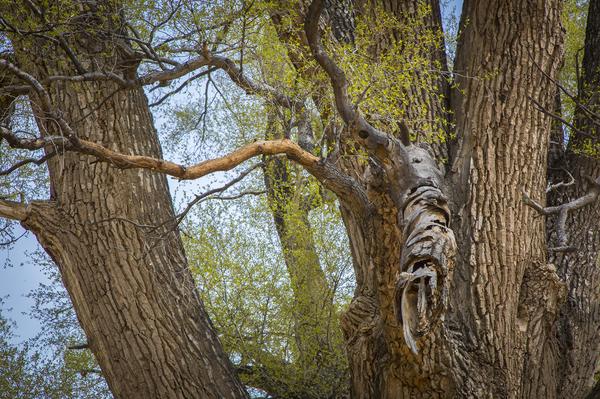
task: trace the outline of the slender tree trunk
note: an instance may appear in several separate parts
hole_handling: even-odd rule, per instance
[[[295,328],[294,335],[296,346],[296,360],[290,369],[295,371],[294,375],[290,375],[296,385],[287,387],[281,386],[281,397],[315,398],[336,397],[344,393],[346,385],[346,368],[337,355],[343,348],[334,346],[341,343],[341,336],[333,301],[333,294],[321,265],[309,219],[309,212],[318,198],[309,194],[306,189],[306,180],[298,166],[282,158],[264,159],[264,178],[267,191],[267,196],[280,242],[293,293],[294,303],[293,315]],[[267,130],[270,134],[281,131],[281,126],[272,120]],[[284,134],[275,134],[275,138],[282,138]]]
[[[98,163],[88,156],[70,153],[50,161],[51,202],[31,204],[29,217],[21,224],[33,233],[58,266],[82,327],[112,392],[118,398],[241,398],[246,394],[220,344],[196,291],[179,236],[170,222],[155,230],[143,228],[172,220],[174,213],[165,176],[143,170],[120,170],[107,163]],[[82,138],[127,154],[162,156],[145,94],[141,88],[124,89],[112,81],[79,83],[58,82],[51,85],[50,93],[53,103]],[[76,40],[68,43],[87,68],[109,68],[117,74],[134,74],[136,69],[123,67],[126,61],[101,32],[110,31],[115,15],[98,14],[98,10],[86,9],[81,12],[96,23],[84,19]],[[50,42],[15,35],[13,42],[19,64],[39,80],[63,72],[75,74],[62,49]],[[53,121],[38,118],[38,126],[43,135],[61,135]],[[38,100],[32,95],[31,99],[35,113]]]

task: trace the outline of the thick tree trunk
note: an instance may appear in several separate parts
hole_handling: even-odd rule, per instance
[[[350,240],[357,282],[356,294],[342,321],[351,370],[352,395],[358,398],[576,398],[586,394],[596,364],[599,310],[597,269],[598,239],[585,210],[576,212],[568,227],[570,239],[580,244],[580,252],[547,256],[547,241],[554,242],[541,216],[523,200],[522,189],[541,204],[545,201],[546,175],[550,137],[560,141],[559,132],[538,108],[555,109],[557,92],[549,82],[560,66],[562,43],[560,1],[465,0],[456,66],[457,86],[452,103],[458,136],[445,174],[437,168],[435,157],[444,156],[445,146],[434,146],[434,154],[402,137],[388,138],[368,124],[345,97],[345,77],[317,45],[316,20],[307,20],[305,37],[315,58],[335,86],[336,105],[349,129],[342,139],[357,139],[370,157],[368,164],[355,156],[354,144],[344,143],[341,157],[332,160],[358,182],[349,190],[361,199],[340,197],[343,218]],[[178,237],[170,231],[154,231],[164,240],[154,240],[139,227],[173,217],[164,179],[146,172],[116,171],[106,164],[90,164],[87,158],[69,154],[50,165],[56,207],[34,203],[24,224],[33,231],[59,264],[81,320],[112,387],[125,398],[140,395],[174,397],[206,397],[209,391],[214,397],[244,395],[229,368],[193,290]],[[160,155],[141,90],[121,91],[96,109],[89,109],[114,88],[110,83],[58,86],[51,92],[66,116],[87,138],[126,153]],[[598,2],[591,2],[584,68],[588,88],[598,86]],[[292,249],[309,250],[312,243],[290,233],[285,212],[275,216],[282,241]],[[597,162],[567,153],[576,178],[600,173]],[[446,118],[443,106],[416,89],[414,107],[426,107],[431,115]],[[300,293],[320,280],[291,272],[295,291]],[[309,275],[319,272],[289,252],[285,261]],[[414,10],[414,1],[383,2],[387,10]],[[41,60],[24,57],[22,63],[39,72]],[[438,3],[433,1],[432,26],[439,27]],[[560,162],[561,145],[551,150],[552,163]],[[353,23],[333,23],[334,30],[352,29]],[[305,313],[314,311],[313,300],[299,305]],[[307,217],[301,215],[301,232],[308,231]],[[313,17],[320,6],[316,1],[308,11]],[[575,187],[567,196],[578,196],[584,191]],[[140,199],[152,200],[152,212]],[[52,134],[53,122],[41,123]],[[345,40],[353,35],[336,33]],[[441,52],[431,51],[433,61]],[[206,332],[206,339],[195,338]]]
[[[556,264],[559,274],[568,287],[567,299],[561,309],[559,328],[561,370],[559,376],[559,398],[579,398],[588,392],[594,381],[594,374],[597,370],[600,350],[600,269],[598,262],[600,247],[600,236],[597,222],[600,218],[600,205],[597,203],[570,213],[567,224],[568,244],[574,247],[574,252],[551,252],[551,260]],[[551,205],[568,202],[585,194],[591,187],[586,177],[597,179],[600,175],[600,164],[593,148],[598,148],[600,137],[599,117],[591,117],[583,108],[578,107],[575,114],[577,128],[591,136],[585,137],[575,133],[569,142],[564,161],[561,166],[572,173],[576,184],[552,196],[549,200]],[[582,72],[582,79],[578,101],[597,115],[600,115],[600,0],[590,0],[589,5]],[[559,245],[556,240],[555,220],[549,224],[549,236],[550,247],[555,247]],[[563,170],[553,171],[556,179],[569,180]]]
[[[413,232],[415,226],[430,227],[442,236],[445,228],[437,223],[448,223],[447,215],[443,210],[445,201],[434,188],[418,179],[407,187],[397,188],[395,198],[388,188],[398,184],[384,176],[395,171],[384,171],[375,165],[369,167],[357,159],[353,146],[345,146],[341,150],[347,154],[337,160],[349,174],[361,182],[369,191],[372,208],[363,213],[345,205],[345,199],[341,198],[343,219],[349,234],[357,283],[355,297],[342,321],[350,364],[352,393],[356,397],[417,397],[428,379],[437,386],[436,391],[441,396],[450,391],[449,380],[446,369],[440,365],[448,361],[430,353],[414,355],[404,343],[403,327],[396,312],[405,292],[408,303],[416,307],[412,283],[406,280],[399,289],[398,274],[403,271],[406,277],[422,266],[413,265],[408,252],[418,250],[408,247],[405,259],[401,258],[404,238]],[[357,12],[363,12],[372,17],[379,12],[390,13],[402,21],[416,16],[417,1],[384,2],[325,2],[325,15],[337,41],[352,42],[354,25],[353,16]],[[422,128],[424,132],[443,130],[447,107],[446,85],[443,79],[435,79],[425,84],[417,71],[415,77],[424,85],[411,88],[412,99],[404,111],[412,123],[416,115],[437,125],[424,128],[416,124],[414,129]],[[441,25],[438,1],[432,1],[433,11],[418,29],[428,28],[441,33]],[[426,198],[434,198],[438,202],[425,212],[417,206],[410,211],[404,208],[408,201],[400,195],[408,192],[420,190],[411,204],[427,204]],[[431,48],[431,69],[444,68],[446,64],[441,47]],[[322,118],[327,121],[332,108],[325,95],[313,99],[320,108]],[[447,158],[446,143],[435,143],[431,146],[438,159]],[[421,148],[411,147],[416,163],[432,158]],[[449,277],[449,270],[437,270],[442,293],[448,288],[443,281]],[[444,240],[439,240],[439,256],[446,256]],[[404,320],[416,329],[419,321],[407,311],[412,320]],[[432,222],[422,215],[430,212],[438,218]],[[290,32],[279,33],[284,42],[290,40]],[[377,46],[376,52],[383,52],[388,44]],[[302,59],[297,53],[292,53],[292,61]],[[421,243],[419,234],[415,234],[413,243]],[[424,134],[417,139],[430,140],[431,136]],[[411,381],[406,381],[407,374],[416,377]],[[389,37],[390,43],[403,38]],[[437,88],[433,90],[423,90],[427,86]],[[431,327],[420,325],[424,330]],[[423,107],[427,113],[423,117]],[[349,136],[347,131],[342,136]]]
[[[454,288],[453,316],[448,326],[459,331],[464,341],[458,345],[455,361],[465,365],[458,370],[459,392],[465,395],[485,397],[556,397],[555,345],[553,327],[563,288],[553,266],[547,263],[543,220],[523,203],[521,189],[543,199],[545,182],[546,154],[551,123],[550,119],[536,109],[535,102],[548,109],[554,109],[555,89],[546,83],[545,75],[556,76],[561,57],[560,9],[558,2],[492,2],[480,3],[466,1],[463,9],[461,41],[457,54],[458,90],[454,109],[457,120],[457,131],[464,135],[452,172],[464,179],[454,180],[456,209],[461,218],[458,242],[460,248]]]
[[[169,222],[158,229],[144,228],[173,220],[174,214],[165,176],[144,170],[120,170],[107,163],[98,163],[88,156],[68,153],[49,162],[52,201],[45,203],[33,203],[23,226],[32,231],[58,266],[82,327],[112,392],[118,398],[246,398],[245,390],[234,373],[197,294],[178,233]],[[140,154],[161,157],[161,151],[143,88],[124,89],[112,81],[75,83],[56,82],[49,91],[54,104],[82,139],[89,140],[126,154]],[[96,25],[81,24],[82,32],[69,44],[88,68],[111,68],[116,73],[136,73],[118,66],[123,64],[118,52],[91,31],[100,32],[115,21],[114,15],[95,15],[90,9],[87,17],[96,21]],[[13,41],[19,64],[42,82],[49,74],[74,73],[62,49],[48,42],[15,35]],[[43,135],[59,135],[54,122],[39,117],[38,124]],[[37,107],[37,97],[30,97],[35,111]]]
[[[445,192],[451,196],[455,232],[459,248],[454,283],[450,290],[451,308],[445,315],[444,326],[418,340],[419,354],[413,355],[405,344],[404,326],[397,321],[394,307],[397,264],[402,264],[403,235],[397,214],[402,212],[388,190],[395,182],[388,170],[381,184],[377,184],[376,169],[367,172],[374,212],[363,218],[348,209],[344,214],[352,246],[357,278],[357,293],[343,323],[348,342],[354,396],[363,398],[496,397],[556,397],[557,368],[555,362],[558,350],[553,327],[564,288],[553,267],[547,263],[543,220],[522,202],[521,188],[538,196],[544,194],[545,178],[539,171],[545,168],[550,122],[528,97],[551,109],[556,92],[545,83],[544,73],[555,77],[561,52],[560,12],[558,3],[489,2],[479,3],[466,1],[463,12],[463,26],[456,67],[459,87],[454,104],[459,139]]]
[[[372,164],[368,167],[351,159],[342,161],[347,171],[362,181],[367,188],[373,205],[372,212],[362,215],[342,206],[342,214],[350,239],[357,284],[354,298],[341,323],[347,340],[347,349],[350,365],[353,396],[359,398],[409,398],[422,397],[425,391],[430,397],[444,397],[453,390],[451,377],[448,370],[449,358],[445,352],[432,352],[435,342],[445,342],[445,337],[437,332],[427,335],[418,341],[419,353],[414,354],[407,345],[404,326],[409,320],[398,320],[398,273],[407,271],[405,260],[407,253],[406,242],[412,240],[410,228],[404,221],[411,216],[394,200],[393,187],[399,177]],[[428,75],[431,80],[428,85],[416,70],[414,80],[424,84],[410,87],[410,104],[401,105],[418,141],[432,141],[431,133],[447,130],[447,85],[443,78]],[[404,1],[365,2],[363,12],[368,13],[386,12],[401,20],[417,18],[417,1]],[[441,34],[441,23],[438,1],[430,1],[431,10],[415,29],[430,29],[433,34]],[[424,49],[423,56],[431,59],[430,69],[446,69],[442,40],[435,48]],[[448,155],[447,142],[435,140],[427,146],[433,151],[429,154],[416,157],[426,159],[430,154],[442,166]],[[387,43],[380,44],[376,51],[385,53],[386,47],[406,39],[393,34]],[[445,293],[444,278],[449,278],[449,269],[438,274],[438,282]],[[440,197],[436,205],[443,208],[445,201]],[[421,126],[424,108],[426,124]],[[435,244],[443,247],[447,244],[440,240]],[[407,190],[416,189],[423,183],[418,183]],[[448,217],[440,216],[448,224]]]

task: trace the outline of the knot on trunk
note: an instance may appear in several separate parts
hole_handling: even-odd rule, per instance
[[[403,331],[406,344],[414,353],[418,351],[415,338],[421,337],[431,330],[442,318],[441,316],[447,305],[448,291],[456,249],[456,244],[453,232],[449,227],[450,221],[450,213],[447,201],[440,189],[432,185],[421,185],[411,189],[408,193],[402,213],[405,240],[396,281],[395,300],[396,316],[403,325]]]

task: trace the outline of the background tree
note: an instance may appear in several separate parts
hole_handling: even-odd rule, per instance
[[[0,378],[0,398],[4,399],[31,398],[105,398],[108,394],[106,386],[93,367],[94,362],[91,354],[74,353],[69,356],[60,358],[53,358],[44,347],[38,346],[30,342],[20,345],[14,344],[14,324],[0,313]],[[85,374],[87,378],[81,378]]]

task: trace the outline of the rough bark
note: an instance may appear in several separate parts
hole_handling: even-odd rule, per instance
[[[386,166],[375,163],[367,165],[356,160],[353,148],[347,146],[341,150],[351,156],[340,160],[346,172],[358,178],[367,190],[373,206],[369,213],[361,214],[342,206],[342,214],[349,236],[353,257],[357,286],[354,298],[342,321],[350,364],[353,396],[358,398],[417,397],[425,390],[442,395],[451,390],[451,382],[444,364],[448,364],[447,358],[431,351],[433,341],[443,340],[436,328],[445,301],[453,263],[454,242],[452,233],[445,228],[450,224],[450,215],[445,209],[446,200],[442,192],[441,172],[431,163],[432,159],[442,166],[447,155],[446,142],[435,142],[427,146],[408,146],[408,159],[394,161]],[[402,105],[408,122],[413,128],[419,129],[419,123],[413,124],[415,115],[422,115],[421,108],[427,109],[427,120],[445,121],[447,105],[444,101],[447,88],[442,78],[430,83],[431,91],[426,91],[416,85],[411,88],[411,103]],[[383,2],[365,2],[360,6],[364,13],[388,12],[401,21],[416,17],[417,1],[387,1]],[[416,29],[431,29],[435,32],[441,32],[439,4],[434,0],[430,4],[432,11]],[[431,68],[446,68],[445,56],[439,51],[443,44],[439,43],[440,47],[430,49]],[[386,47],[404,39],[392,34],[387,43],[380,43],[375,52],[386,52]],[[402,174],[408,165],[415,165],[417,175],[425,171],[425,175],[408,182],[412,173]],[[427,286],[432,280],[427,274],[434,270],[438,285],[434,290]],[[415,130],[416,141],[431,140],[427,135]],[[397,132],[398,137],[404,139],[407,133]],[[445,129],[440,125],[435,125],[434,129]],[[432,234],[423,236],[425,231]]]
[[[430,356],[427,343],[417,344],[426,347],[420,354],[414,355],[404,343],[406,338],[414,352],[417,348],[413,337],[424,335],[439,322],[439,313],[443,306],[452,268],[453,236],[447,228],[450,217],[446,209],[446,201],[441,191],[441,173],[432,162],[436,158],[425,148],[410,145],[397,153],[374,144],[373,153],[384,153],[385,162],[376,161],[369,166],[357,159],[353,145],[342,144],[342,157],[335,160],[346,173],[358,180],[368,193],[371,206],[365,213],[348,203],[346,198],[341,197],[343,219],[349,234],[357,282],[356,294],[348,312],[343,317],[342,325],[346,338],[352,378],[352,392],[355,397],[411,397],[419,392],[427,379],[437,375],[437,391],[441,395],[449,390],[449,378],[437,374],[445,369],[439,365],[441,358]],[[354,21],[349,20],[358,12],[368,13],[370,18],[378,12],[391,13],[402,21],[415,16],[417,1],[359,2],[353,6],[352,2],[329,2],[325,1],[325,19],[331,26],[336,39],[343,42],[352,42]],[[411,93],[414,98],[405,108],[405,113],[410,116],[421,115],[420,107],[425,107],[431,120],[444,121],[446,106],[443,95],[447,87],[441,79],[431,83],[443,96],[432,95],[416,85]],[[328,120],[332,109],[337,108],[346,123],[351,124],[353,112],[344,106],[344,77],[321,55],[321,65],[328,65],[336,96],[336,105],[329,105],[323,92],[314,102],[319,106],[323,120]],[[441,31],[438,2],[432,2],[433,10],[420,27]],[[441,47],[432,49],[431,66],[437,68],[446,64]],[[446,143],[434,143],[432,146],[438,161],[447,156]],[[353,133],[351,128],[341,134],[346,139]],[[296,50],[292,55],[293,61],[302,59]],[[411,381],[405,379],[405,375],[420,376]],[[284,41],[289,40],[290,33],[279,36]],[[388,44],[404,38],[392,36]],[[427,285],[437,278],[438,287]],[[426,363],[422,367],[407,359]],[[386,47],[379,46],[375,51],[384,52]],[[409,239],[405,245],[403,237]]]
[[[459,133],[462,140],[451,171],[456,192],[454,210],[461,221],[457,239],[460,247],[453,289],[452,315],[448,323],[449,331],[462,337],[454,357],[460,394],[469,397],[556,397],[555,371],[549,362],[554,356],[552,326],[560,300],[561,284],[552,266],[547,263],[543,220],[522,203],[521,190],[525,189],[542,199],[545,191],[545,175],[539,172],[546,167],[546,152],[551,125],[549,117],[536,109],[534,101],[553,110],[555,92],[546,82],[545,74],[555,76],[561,55],[560,2],[478,2],[466,1],[463,8],[462,29],[455,66],[458,88],[453,106]]]
[[[456,65],[458,89],[453,103],[458,138],[447,183],[441,189],[451,196],[454,224],[459,250],[457,269],[451,290],[451,310],[446,313],[443,328],[434,330],[418,340],[419,354],[411,354],[400,331],[403,327],[394,316],[395,286],[404,280],[392,272],[404,257],[406,235],[402,230],[405,209],[393,196],[393,187],[404,167],[379,168],[375,164],[367,168],[355,161],[348,162],[344,168],[368,186],[373,209],[364,217],[349,209],[343,209],[344,220],[350,237],[357,279],[357,293],[342,324],[348,341],[354,396],[362,397],[557,397],[555,321],[565,288],[553,267],[547,263],[544,224],[535,212],[522,202],[521,188],[543,197],[546,183],[544,173],[550,128],[550,118],[536,109],[535,102],[551,110],[556,92],[547,85],[545,74],[555,77],[561,53],[560,11],[558,2],[466,2],[464,6],[461,38]]]
[[[33,233],[58,266],[82,327],[112,392],[118,398],[235,398],[247,396],[225,355],[196,291],[178,233],[167,225],[151,232],[139,227],[156,225],[173,218],[174,214],[165,175],[144,170],[118,170],[108,163],[98,163],[86,155],[69,153],[48,162],[51,184],[51,202],[30,204],[22,225]],[[121,153],[161,157],[161,151],[143,90],[139,87],[126,89],[111,81],[96,82],[56,82],[49,89],[52,103],[61,110],[62,117],[79,133],[79,138],[103,145]],[[114,15],[99,14],[91,5],[81,17],[80,36],[68,44],[88,68],[112,66],[114,72],[126,76],[135,73],[116,50],[102,44],[107,25],[119,19]],[[74,75],[72,64],[65,62],[64,50],[52,42],[13,34],[12,39],[20,66],[41,81],[50,75],[66,73]],[[38,98],[32,95],[31,100],[38,119],[39,130],[46,136],[60,135],[55,122],[45,119]],[[109,5],[101,11],[111,12]]]
[[[409,134],[389,134],[373,127],[348,98],[346,76],[320,44],[319,17],[324,2],[314,1],[308,9],[304,37],[312,55],[329,79],[334,92],[335,108],[346,127],[339,153],[322,160],[281,141],[282,149],[338,195],[352,250],[357,286],[354,298],[342,321],[351,370],[352,396],[359,398],[548,398],[581,397],[589,391],[590,378],[596,366],[599,323],[597,260],[598,238],[587,209],[574,212],[568,224],[568,235],[580,248],[576,253],[546,253],[555,239],[552,219],[548,226],[529,202],[545,203],[547,177],[540,171],[568,156],[568,167],[577,181],[586,174],[599,175],[597,162],[572,151],[580,139],[574,139],[565,155],[562,146],[548,144],[561,139],[546,110],[556,110],[556,88],[547,81],[556,77],[562,53],[559,0],[493,0],[482,2],[468,0],[464,3],[461,34],[455,64],[457,86],[451,104],[456,120],[457,139],[449,155],[448,171],[440,170],[435,155],[424,146],[407,140]],[[116,172],[103,163],[90,165],[77,155],[67,155],[68,164],[53,163],[53,178],[61,211],[80,224],[89,219],[89,189],[82,183],[139,172]],[[593,91],[599,80],[597,51],[599,0],[591,1],[584,67],[584,99],[593,109],[597,101]],[[67,276],[91,269],[82,258],[82,267],[71,267],[64,271],[70,291],[82,290],[82,281]],[[414,100],[416,105],[429,107],[433,116],[444,109],[424,95]],[[351,40],[352,35],[341,32],[353,26],[352,22],[333,23],[334,33],[342,40]],[[281,235],[291,247],[304,247],[280,222]],[[414,1],[384,2],[388,10],[412,9]],[[68,245],[63,233],[45,241],[48,249]],[[109,186],[102,199],[92,199],[108,205],[122,186]],[[574,199],[588,190],[586,186],[572,186],[561,198]],[[581,109],[578,121],[581,130],[598,132]],[[81,114],[81,106],[66,98],[60,104],[76,116]],[[6,207],[18,218],[27,210],[2,200],[0,210]],[[147,224],[150,216],[138,204],[132,216]],[[350,18],[354,13],[333,8],[326,15]],[[110,219],[111,235],[124,231],[124,224]],[[64,183],[74,184],[76,197],[60,190]],[[439,5],[434,0],[433,26],[439,26]],[[160,252],[133,248],[148,259]],[[118,278],[123,268],[119,262],[108,276]],[[122,141],[102,138],[97,140],[110,147]],[[120,151],[145,152],[145,148],[116,147]],[[35,205],[25,222],[35,226]],[[92,246],[103,235],[83,236]],[[367,154],[368,163],[356,156],[358,146]],[[106,132],[92,119],[88,130]],[[119,201],[113,212],[127,209],[127,201]],[[88,273],[107,270],[102,263]],[[90,231],[108,228],[97,222]],[[97,168],[85,176],[79,169]],[[186,275],[176,275],[184,280],[178,287],[186,287]],[[104,327],[87,321],[89,329]],[[139,162],[135,167],[148,168],[149,163]],[[142,232],[127,229],[128,237]],[[123,297],[115,295],[110,307]],[[439,57],[439,51],[432,51],[431,58]],[[289,100],[278,105],[291,107]],[[532,200],[523,199],[524,190]],[[263,148],[251,155],[264,154]]]
[[[559,329],[561,369],[559,375],[559,397],[583,397],[593,384],[598,362],[600,334],[600,270],[598,263],[600,244],[597,221],[600,216],[600,206],[597,202],[591,206],[570,213],[566,230],[569,242],[574,248],[573,252],[551,253],[551,259],[556,264],[559,274],[567,286],[567,299],[561,309]],[[592,148],[597,147],[600,139],[600,96],[600,0],[591,0],[589,4],[582,70],[582,80],[577,101],[598,116],[592,116],[584,109],[580,107],[576,108],[575,122],[578,129],[590,136],[583,136],[576,133],[571,137],[562,167],[569,171],[574,176],[575,184],[553,195],[549,200],[554,205],[570,201],[587,193],[591,188],[587,176],[596,179],[600,174],[600,163]],[[549,236],[550,246],[556,245],[556,233],[554,220],[549,225]],[[562,180],[568,180],[567,176],[562,172]],[[583,148],[586,143],[590,146]]]

